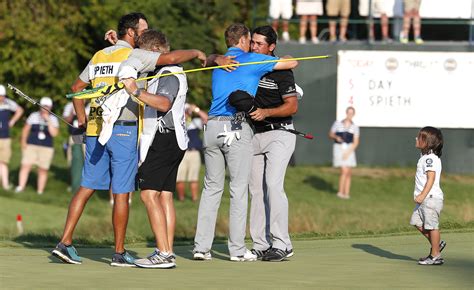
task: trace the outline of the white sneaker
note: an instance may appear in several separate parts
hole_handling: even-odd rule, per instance
[[[150,255],[146,258],[142,259],[135,259],[134,261],[135,265],[141,268],[150,268],[167,269],[176,267],[176,263],[170,260],[169,256],[168,256],[161,253],[155,251]]]
[[[247,249],[246,250],[245,254],[240,256],[236,256],[230,257],[231,262],[232,261],[241,262],[247,262],[256,261],[257,259],[257,255],[254,254]]]
[[[193,253],[193,259],[196,260],[211,260],[212,258],[211,253],[209,252],[202,252],[196,251],[194,252]]]
[[[38,195],[42,195],[44,193],[39,191],[37,193]]]
[[[20,186],[17,186],[15,189],[15,193],[19,193],[23,192],[24,189]]]
[[[300,37],[299,40],[300,45],[301,44],[305,44],[306,42],[306,38],[304,37]]]
[[[284,42],[288,42],[290,41],[290,37],[288,31],[287,33],[286,31],[282,33],[282,39]]]
[[[318,44],[319,43],[319,39],[317,37],[313,37],[311,40],[313,44]]]
[[[426,259],[419,261],[418,262],[419,265],[441,265],[444,263],[444,259],[441,256],[441,254],[437,255],[439,256],[433,257],[431,255],[427,257],[426,258]]]

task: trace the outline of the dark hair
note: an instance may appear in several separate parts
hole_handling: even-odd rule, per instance
[[[147,20],[144,14],[138,12],[134,12],[125,15],[121,17],[118,23],[117,34],[118,32],[118,38],[121,39],[127,34],[127,30],[130,28],[137,30],[138,28],[138,24],[140,19],[147,21]]]
[[[264,25],[266,26],[262,26],[255,28],[252,32],[252,34],[257,34],[265,36],[265,41],[266,41],[268,45],[275,44],[277,43],[278,36],[274,29],[270,26],[268,25]]]
[[[244,36],[248,35],[250,31],[249,30],[244,24],[239,23],[236,23],[232,24],[226,29],[225,34],[225,38],[226,44],[228,48],[234,46],[238,44],[241,37]]]
[[[161,51],[165,50],[169,50],[169,43],[164,33],[151,29],[149,29],[144,32],[143,32],[139,38],[137,43],[139,48],[147,50],[152,50],[154,46],[155,47],[156,47]]]
[[[443,137],[440,129],[428,126],[421,129],[418,134],[418,140],[421,144],[425,144],[421,151],[423,155],[428,154],[432,152],[440,158],[442,154],[443,142]]]

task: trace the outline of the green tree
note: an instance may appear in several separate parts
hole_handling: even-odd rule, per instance
[[[0,83],[12,83],[36,99],[46,95],[52,97],[55,102],[55,109],[58,113],[68,100],[64,97],[72,84],[94,53],[108,45],[102,38],[107,29],[116,29],[119,16],[135,11],[140,11],[147,16],[150,27],[164,31],[171,42],[172,49],[183,49],[196,48],[208,53],[223,53],[226,49],[223,36],[225,28],[233,22],[243,22],[250,26],[253,1],[204,0],[200,1],[186,0],[125,1],[111,0],[85,0],[81,1],[65,0],[61,1],[47,0],[0,0]],[[188,75],[189,83],[189,100],[207,108],[211,99],[210,83],[211,79],[211,72],[199,72]],[[184,64],[186,69],[200,67],[198,62]],[[30,104],[18,99],[29,111],[37,109]]]

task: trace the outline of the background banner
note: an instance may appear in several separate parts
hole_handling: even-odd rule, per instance
[[[474,92],[473,88],[474,64],[474,54],[459,52],[413,52],[391,51],[343,51],[338,51],[337,88],[337,118],[342,120],[345,116],[345,109],[349,106],[354,106],[357,112],[354,121],[361,127],[410,127],[417,128],[429,125],[442,128],[474,128]]]

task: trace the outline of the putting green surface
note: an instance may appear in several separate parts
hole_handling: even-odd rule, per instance
[[[65,288],[150,288],[161,289],[178,288],[219,289],[272,288],[283,289],[306,288],[372,288],[376,289],[395,288],[427,288],[472,289],[474,282],[474,232],[442,234],[442,238],[447,241],[447,246],[443,253],[445,264],[441,266],[421,266],[417,264],[418,257],[426,255],[429,249],[427,241],[420,235],[392,236],[330,240],[303,240],[294,242],[295,255],[286,262],[230,262],[227,253],[226,245],[220,244],[214,246],[212,261],[192,261],[191,246],[176,247],[177,261],[177,268],[168,270],[109,267],[112,248],[79,248],[78,252],[83,258],[83,265],[69,265],[61,263],[49,253],[50,249],[17,246],[0,248],[0,288],[5,289],[23,288],[36,289]],[[135,256],[142,257],[150,253],[153,249],[132,245],[128,248]]]

